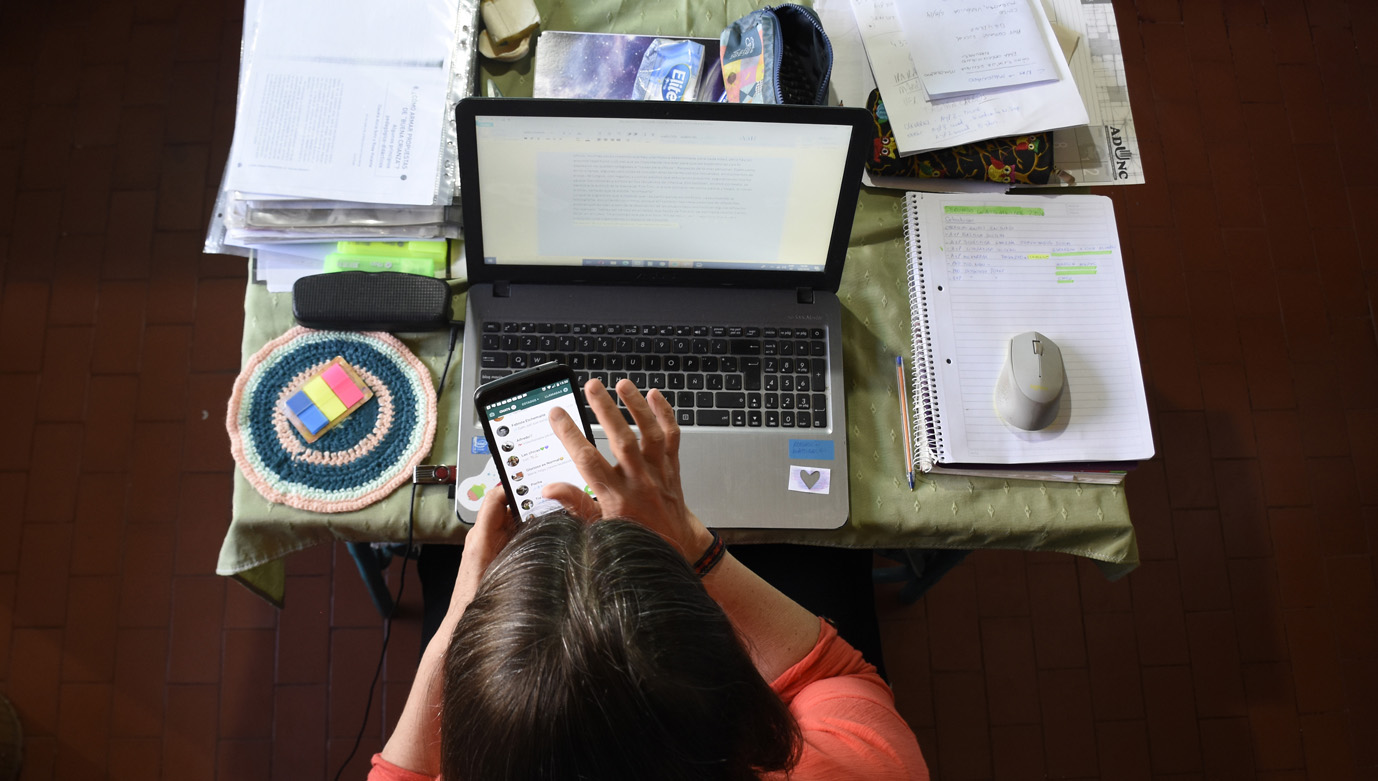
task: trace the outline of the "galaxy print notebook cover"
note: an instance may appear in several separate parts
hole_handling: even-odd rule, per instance
[[[631,99],[643,60],[655,41],[693,41],[703,46],[703,58],[697,81],[697,100],[716,102],[722,97],[724,89],[721,71],[719,40],[712,38],[680,38],[664,36],[545,31],[540,34],[536,45],[533,97],[543,98]]]

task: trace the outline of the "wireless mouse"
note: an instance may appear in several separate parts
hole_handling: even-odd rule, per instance
[[[1065,383],[1064,366],[1060,348],[1049,338],[1034,330],[1014,336],[1009,342],[1005,362],[996,386],[996,408],[1002,419],[1010,425],[1023,430],[1034,431],[1044,429],[1057,417]]]

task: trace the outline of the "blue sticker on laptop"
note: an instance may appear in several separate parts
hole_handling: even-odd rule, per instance
[[[473,436],[471,442],[471,454],[489,454],[490,452],[486,437],[482,436]]]
[[[830,439],[824,440],[789,439],[789,459],[794,460],[798,459],[815,460],[835,460],[834,441]]]

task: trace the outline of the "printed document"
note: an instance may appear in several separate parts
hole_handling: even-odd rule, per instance
[[[1012,87],[1057,80],[1059,76],[1050,43],[1053,34],[1045,17],[1040,21],[1027,0],[916,0],[898,4],[900,22],[924,88],[930,98],[949,97],[1002,87]]]
[[[457,14],[457,0],[433,0],[396,4],[363,3],[358,0],[283,0],[258,4],[258,17],[236,115],[233,158],[226,183],[231,190],[337,200],[420,205],[436,205],[451,58]]]

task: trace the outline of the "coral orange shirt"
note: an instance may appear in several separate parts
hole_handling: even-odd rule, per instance
[[[929,779],[929,772],[914,734],[895,708],[893,693],[871,664],[865,662],[860,653],[839,636],[833,625],[821,620],[820,637],[810,653],[770,684],[797,719],[804,741],[800,762],[788,773],[769,773],[763,778],[818,779],[866,779],[873,781],[896,779]]]
[[[804,743],[800,761],[789,773],[771,773],[763,777],[773,779],[846,779],[863,778],[873,781],[896,779],[929,779],[929,772],[914,734],[895,708],[893,693],[872,665],[838,635],[835,628],[823,620],[818,641],[810,653],[770,684],[798,720]],[[402,769],[374,755],[369,781],[431,781],[429,776]]]

